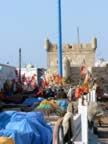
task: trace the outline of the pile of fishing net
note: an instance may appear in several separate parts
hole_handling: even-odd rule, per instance
[[[43,113],[44,115],[48,115],[55,114],[61,116],[65,115],[64,114],[64,112],[56,103],[56,101],[52,100],[43,100],[35,109],[35,111],[39,111]]]
[[[13,139],[8,137],[2,137],[4,136],[0,137],[0,144],[14,144],[15,143]]]

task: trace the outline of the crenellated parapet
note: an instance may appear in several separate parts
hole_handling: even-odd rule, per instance
[[[67,57],[70,63],[70,65],[71,67],[76,66],[81,66],[82,62],[85,60],[87,66],[93,66],[95,61],[95,53],[97,46],[97,40],[98,39],[94,38],[90,41],[92,42],[86,43],[82,43],[78,45],[79,44],[63,44],[62,47],[62,57],[64,61],[65,57]],[[46,39],[44,46],[45,50],[46,48],[47,54],[47,67],[50,69],[57,69],[58,61],[58,57],[57,52],[58,54],[57,46],[58,45],[53,43],[48,39]]]
[[[76,44],[63,44],[62,47],[62,51],[64,52],[71,51],[69,52],[76,51],[93,51],[94,50],[95,51],[97,47],[97,39],[95,38],[94,37],[90,43],[84,43],[86,44],[82,43],[80,45]],[[52,44],[50,40],[48,39],[46,39],[44,47],[47,51],[48,52],[56,52],[57,50],[57,44]]]

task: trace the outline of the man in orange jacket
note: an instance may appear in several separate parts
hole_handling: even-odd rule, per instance
[[[76,99],[80,97],[82,94],[82,88],[78,85],[75,90],[75,97]]]

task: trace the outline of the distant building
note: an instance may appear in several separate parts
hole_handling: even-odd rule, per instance
[[[82,62],[85,61],[86,65],[89,66],[93,66],[95,62],[95,54],[97,46],[97,39],[95,38],[93,38],[91,42],[84,44],[79,44],[81,45],[76,44],[70,45],[72,44],[63,44],[62,49],[62,51],[63,65],[66,58],[67,58],[70,63],[70,66],[73,67],[77,67],[81,66]],[[45,46],[44,46],[47,52],[47,68],[53,71],[54,70],[58,71],[57,70],[58,60],[57,52],[58,54],[57,49],[57,44],[54,44],[50,42],[51,41],[47,39],[45,42]]]

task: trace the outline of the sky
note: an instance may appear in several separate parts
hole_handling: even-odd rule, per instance
[[[44,48],[44,43],[46,38],[49,38],[52,43],[58,43],[58,0],[0,0],[0,63],[6,64],[8,61],[11,66],[18,66],[19,61],[18,57],[19,53],[19,48],[23,49],[22,50],[22,67],[30,63],[37,67],[46,67],[47,63],[47,59],[46,52]],[[103,58],[107,60],[108,58],[107,46],[108,44],[108,0],[61,0],[62,12],[62,42],[65,43],[71,43],[69,44],[77,43],[77,27],[79,27],[80,42],[85,43],[90,42],[93,37],[97,37],[97,44],[96,59]]]

